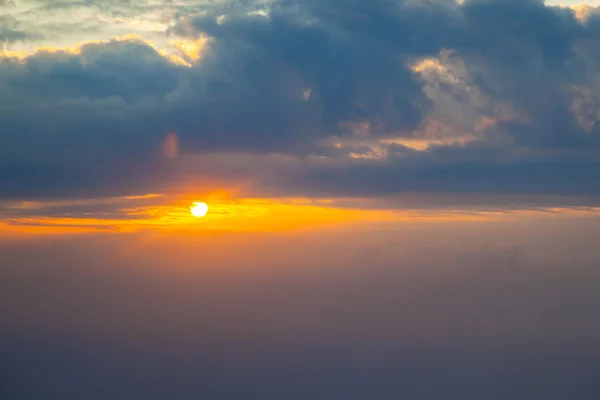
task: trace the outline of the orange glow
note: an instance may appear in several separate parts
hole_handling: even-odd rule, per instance
[[[356,203],[349,208],[339,207],[339,200],[298,198],[268,199],[252,198],[232,199],[227,191],[223,191],[196,197],[205,199],[210,205],[210,211],[204,215],[201,221],[191,213],[189,196],[182,198],[154,195],[138,196],[104,199],[55,202],[21,202],[4,209],[12,213],[0,218],[0,236],[13,233],[73,233],[109,231],[118,232],[134,232],[144,230],[157,230],[190,234],[225,232],[279,232],[297,230],[310,230],[353,223],[429,221],[463,221],[520,218],[526,215],[565,215],[569,216],[586,215],[600,211],[595,208],[549,208],[537,211],[525,210],[492,210],[484,211],[408,209],[404,210],[364,209],[368,205]],[[88,212],[80,216],[66,214],[54,216],[44,215],[44,210],[71,204],[75,205],[98,204],[110,205],[112,212]],[[38,214],[30,216],[30,211]]]
[[[80,218],[64,216],[28,216],[0,219],[0,231],[40,232],[45,229],[56,231],[74,232],[89,231],[115,231],[128,232],[149,229],[173,230],[189,232],[213,232],[217,231],[254,232],[271,232],[323,227],[358,221],[377,221],[398,219],[399,213],[381,210],[365,210],[334,208],[329,201],[315,201],[308,199],[285,199],[281,200],[261,199],[225,199],[226,193],[217,193],[213,196],[206,197],[210,202],[210,212],[204,215],[201,223],[190,211],[190,202],[185,199],[178,200],[170,204],[138,204],[126,205],[118,210],[118,216],[112,215],[108,218],[103,218],[103,214],[85,216]],[[148,201],[142,195],[140,201]]]
[[[211,202],[211,211],[203,217],[202,224],[198,224],[197,218],[190,214],[189,209],[181,205],[161,205],[149,207],[141,207],[124,210],[134,223],[143,226],[148,226],[195,231],[207,230],[212,231],[265,232],[290,230],[335,225],[346,222],[372,220],[389,220],[392,216],[388,211],[374,211],[343,209],[311,204],[307,200],[303,201],[296,199],[287,200],[249,199],[242,200],[223,200],[216,202]]]

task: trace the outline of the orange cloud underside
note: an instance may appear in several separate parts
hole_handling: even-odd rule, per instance
[[[107,230],[130,232],[146,229],[167,229],[192,232],[215,231],[265,232],[328,226],[348,222],[374,220],[389,220],[395,218],[394,214],[384,211],[341,209],[326,206],[327,200],[315,205],[309,200],[296,199],[292,200],[280,200],[254,199],[209,201],[209,212],[204,218],[196,218],[191,215],[189,207],[191,202],[186,200],[173,204],[164,204],[125,206],[119,210],[119,218],[103,218],[100,212],[97,217],[92,214],[83,218],[62,216],[58,217],[20,217],[0,220],[0,231],[43,233],[100,231]]]

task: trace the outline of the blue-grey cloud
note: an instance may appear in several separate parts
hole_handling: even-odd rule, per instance
[[[310,154],[339,159],[345,150],[322,144],[334,135],[343,141],[361,138],[373,142],[383,138],[432,140],[429,124],[435,119],[450,127],[449,133],[434,133],[434,139],[458,137],[470,130],[474,137],[458,145],[450,140],[417,151],[400,144],[385,144],[385,159],[368,163],[349,158],[330,167],[308,160],[295,170],[285,170],[284,178],[262,173],[265,188],[281,182],[306,194],[348,194],[364,196],[411,191],[436,192],[484,192],[596,196],[594,184],[600,174],[597,162],[600,141],[596,121],[600,104],[597,80],[600,64],[596,59],[600,43],[599,18],[592,15],[582,24],[569,9],[549,7],[538,1],[471,0],[458,5],[455,1],[279,1],[266,5],[261,2],[214,2],[192,10],[184,7],[177,11],[178,21],[167,33],[190,38],[210,37],[200,59],[188,67],[176,64],[142,41],[122,40],[84,45],[79,52],[38,53],[22,60],[4,58],[0,65],[3,91],[0,95],[0,183],[2,197],[84,195],[142,191],[175,178],[179,167],[160,159],[160,143],[168,132],[177,132],[181,153],[206,155],[215,152],[283,153],[302,159]],[[438,63],[437,78],[421,74],[415,65],[428,59]],[[112,8],[111,2],[101,2],[98,6]],[[452,50],[450,60],[439,55]]]

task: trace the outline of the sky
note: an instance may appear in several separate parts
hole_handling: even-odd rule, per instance
[[[10,399],[216,399],[503,399],[522,400],[596,399],[600,394],[600,319],[600,252],[596,243],[600,225],[600,1],[478,0],[0,0],[0,397]],[[208,214],[198,219],[189,212],[194,201],[208,204]]]

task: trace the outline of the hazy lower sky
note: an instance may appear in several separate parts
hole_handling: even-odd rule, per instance
[[[258,399],[427,399],[594,400],[600,397],[600,269],[600,123],[600,5],[599,1],[477,0],[191,0],[88,1],[0,0],[0,398],[9,400]],[[193,202],[207,203],[209,213],[198,219],[189,212]]]

